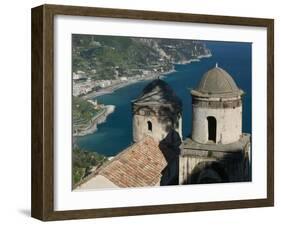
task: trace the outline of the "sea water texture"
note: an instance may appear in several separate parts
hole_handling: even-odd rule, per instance
[[[192,107],[190,89],[196,88],[203,74],[212,68],[217,64],[231,75],[237,84],[246,94],[243,99],[243,132],[251,133],[252,124],[251,119],[251,107],[252,103],[251,96],[252,91],[251,87],[252,81],[252,43],[228,42],[206,41],[206,45],[212,51],[212,57],[200,59],[200,62],[193,62],[189,64],[181,65],[175,65],[175,71],[161,78],[169,84],[181,99],[183,103],[183,138],[190,136],[192,127]],[[94,151],[109,156],[114,156],[132,144],[132,122],[131,101],[139,96],[143,89],[150,81],[142,81],[122,88],[112,93],[101,96],[97,98],[99,102],[108,105],[115,105],[115,112],[108,117],[105,123],[98,125],[98,130],[92,134],[77,138],[77,143],[79,147],[88,151]]]

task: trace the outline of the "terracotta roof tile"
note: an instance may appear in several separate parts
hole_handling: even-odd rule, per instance
[[[167,162],[162,152],[159,148],[159,144],[153,138],[148,136],[141,141],[132,145],[128,148],[123,151],[113,159],[107,164],[99,170],[98,175],[102,175],[115,184],[120,187],[132,187],[153,186],[160,182],[162,170],[167,166]]]

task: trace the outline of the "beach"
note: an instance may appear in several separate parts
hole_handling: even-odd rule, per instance
[[[160,73],[155,73],[154,75],[145,77],[138,79],[134,79],[109,86],[99,91],[94,91],[82,96],[83,99],[93,99],[95,98],[103,95],[112,93],[117,90],[136,83],[142,81],[147,81],[155,79],[159,77],[159,76],[163,76],[171,73],[175,71],[174,69],[173,69],[166,72]]]

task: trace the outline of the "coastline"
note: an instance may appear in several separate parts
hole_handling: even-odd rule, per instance
[[[164,72],[155,72],[153,75],[138,79],[134,79],[126,82],[122,82],[118,84],[113,85],[106,88],[101,91],[95,91],[82,96],[83,99],[88,100],[104,95],[112,93],[119,89],[120,89],[124,87],[129,86],[142,81],[147,81],[155,79],[159,77],[166,76],[176,71],[174,65],[176,64],[180,64],[184,65],[186,64],[190,64],[194,62],[198,62],[203,58],[207,58],[212,57],[212,54],[207,54],[205,55],[201,55],[189,60],[178,62],[174,62],[173,65],[172,69],[169,70]],[[90,134],[91,134],[97,131],[97,125],[102,123],[105,122],[108,116],[109,115],[114,112],[115,106],[113,105],[106,105],[105,107],[105,111],[104,111],[100,113],[96,116],[92,118],[88,126],[84,129],[83,130],[73,134],[74,137],[84,136]]]
[[[207,53],[209,54],[201,55],[200,55],[195,58],[190,59],[188,60],[176,62],[173,62],[173,66],[170,70],[162,72],[155,72],[155,74],[153,75],[142,78],[130,80],[130,81],[118,83],[119,84],[112,85],[100,91],[94,91],[89,93],[82,96],[83,99],[92,99],[103,95],[110,94],[119,89],[142,81],[147,81],[155,79],[158,77],[170,75],[169,74],[176,71],[174,68],[174,65],[177,64],[185,65],[186,64],[190,64],[194,62],[200,62],[200,59],[213,57],[211,53]]]
[[[143,81],[147,81],[155,79],[162,76],[167,76],[167,75],[176,71],[173,66],[173,68],[171,70],[164,72],[155,73],[154,75],[145,77],[145,78],[131,80],[131,81],[124,82],[114,85],[108,87],[103,89],[102,91],[95,91],[82,96],[82,98],[86,100],[88,99],[92,99],[103,95],[110,94],[119,89]]]
[[[115,108],[115,106],[113,105],[106,105],[103,110],[102,112],[95,116],[91,119],[89,125],[85,128],[78,132],[74,133],[73,132],[73,137],[85,136],[86,135],[91,134],[97,131],[98,130],[97,125],[98,125],[105,122],[108,116],[114,112]]]

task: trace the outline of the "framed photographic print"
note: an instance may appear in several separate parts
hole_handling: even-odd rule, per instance
[[[32,9],[32,216],[42,220],[55,220],[89,218],[225,209],[273,206],[274,202],[274,40],[274,20],[267,19],[160,12],[50,5],[43,5]]]

